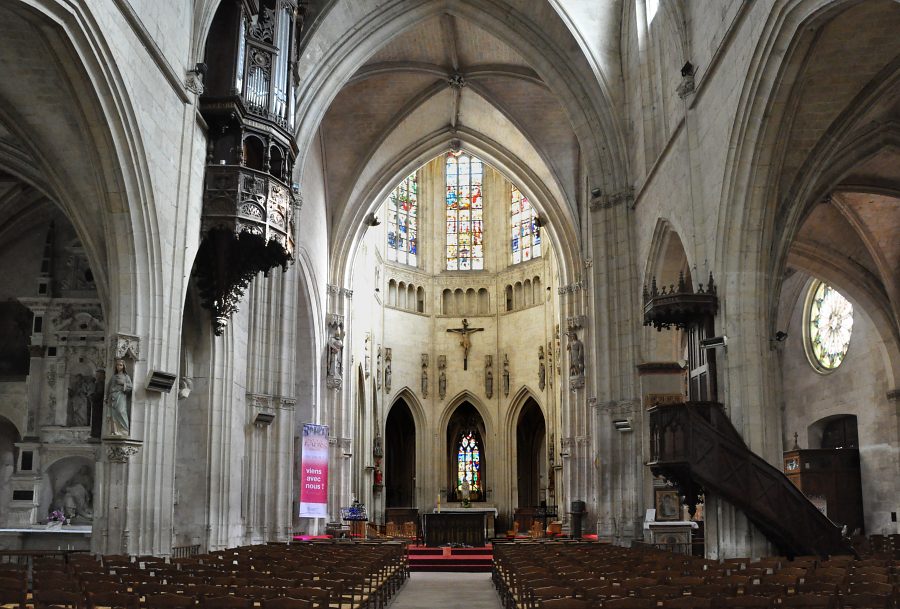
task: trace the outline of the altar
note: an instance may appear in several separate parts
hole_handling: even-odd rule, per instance
[[[498,511],[493,507],[470,507],[468,508],[442,508],[440,512],[426,513],[422,515],[422,522],[423,536],[426,546],[439,546],[449,544],[457,544],[476,547],[481,547],[485,545],[486,541],[494,536],[494,524]]]

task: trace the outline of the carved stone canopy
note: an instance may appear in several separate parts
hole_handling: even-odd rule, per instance
[[[659,331],[673,327],[680,329],[685,329],[702,318],[715,316],[718,309],[718,301],[715,283],[711,272],[706,287],[701,283],[696,293],[692,285],[685,280],[684,274],[680,272],[678,284],[658,288],[655,276],[649,287],[645,286],[643,291],[644,311],[644,325],[654,327]]]

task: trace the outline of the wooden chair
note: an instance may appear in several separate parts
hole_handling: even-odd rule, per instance
[[[98,594],[121,593],[128,593],[128,585],[121,582],[107,581],[103,580],[97,581],[90,579],[82,579],[81,584],[82,590],[86,595],[90,593]]]
[[[844,594],[839,597],[840,607],[843,609],[893,609],[894,604],[892,596],[867,593],[858,593],[856,594]]]
[[[593,609],[597,605],[592,604],[591,601],[584,599],[570,597],[566,598],[557,598],[542,600],[540,607],[542,609]]]
[[[276,598],[264,599],[261,605],[262,609],[312,609],[313,605],[311,601],[304,599],[300,599],[289,597],[278,597]]]
[[[657,584],[640,588],[635,591],[643,598],[662,599],[670,599],[682,596],[682,589],[680,586],[676,586],[661,584]]]
[[[264,599],[270,598],[274,598],[282,596],[280,588],[269,588],[258,586],[237,586],[232,589],[234,595],[250,598],[260,602]]]
[[[45,589],[43,590],[35,590],[33,597],[35,609],[45,609],[50,606],[64,607],[68,609],[82,609],[84,605],[82,594],[78,592]]]
[[[87,609],[94,609],[104,608],[117,609],[139,609],[139,599],[138,595],[119,592],[103,592],[97,593],[89,592],[87,595]]]
[[[734,609],[738,608],[745,609],[771,609],[773,606],[773,600],[768,597],[749,595],[743,595],[745,596],[725,597],[719,599],[720,606],[727,609]]]
[[[714,599],[695,596],[684,596],[675,598],[664,599],[661,606],[666,609],[711,609],[716,606]]]
[[[835,609],[837,606],[837,597],[829,595],[809,594],[786,595],[780,599],[780,607],[787,607],[803,609]]]
[[[656,600],[633,597],[624,597],[607,600],[603,604],[604,609],[655,609],[657,606]]]
[[[252,609],[254,605],[253,600],[248,598],[235,596],[202,596],[200,603],[202,609]]]
[[[188,594],[158,593],[156,594],[148,594],[144,596],[144,607],[147,609],[192,609],[197,603],[196,597]]]
[[[26,592],[24,587],[0,587],[0,607],[11,609],[17,607],[20,609],[26,609]]]

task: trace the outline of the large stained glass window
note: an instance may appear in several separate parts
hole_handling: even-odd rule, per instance
[[[446,156],[446,248],[447,270],[484,270],[483,238],[483,199],[482,195],[483,165],[482,161],[463,152],[451,153]]]
[[[819,371],[826,372],[836,369],[842,362],[848,350],[853,327],[853,305],[831,286],[823,282],[817,282],[811,288],[806,315],[806,326],[808,338],[807,347],[811,362]]]
[[[536,223],[536,213],[527,198],[513,185],[511,192],[511,208],[510,212],[511,224],[511,250],[514,264],[527,261],[541,256],[541,240],[540,229]]]
[[[462,491],[463,480],[468,480],[471,493],[476,493],[481,491],[481,461],[480,448],[475,435],[471,430],[462,435],[458,447],[457,491]]]
[[[417,175],[413,173],[402,181],[388,197],[387,206],[387,237],[388,245],[387,250],[388,260],[413,266],[417,265]]]

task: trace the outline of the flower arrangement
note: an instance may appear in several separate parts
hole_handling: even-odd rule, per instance
[[[61,523],[66,521],[66,518],[62,510],[57,509],[50,512],[47,522],[59,522]]]

